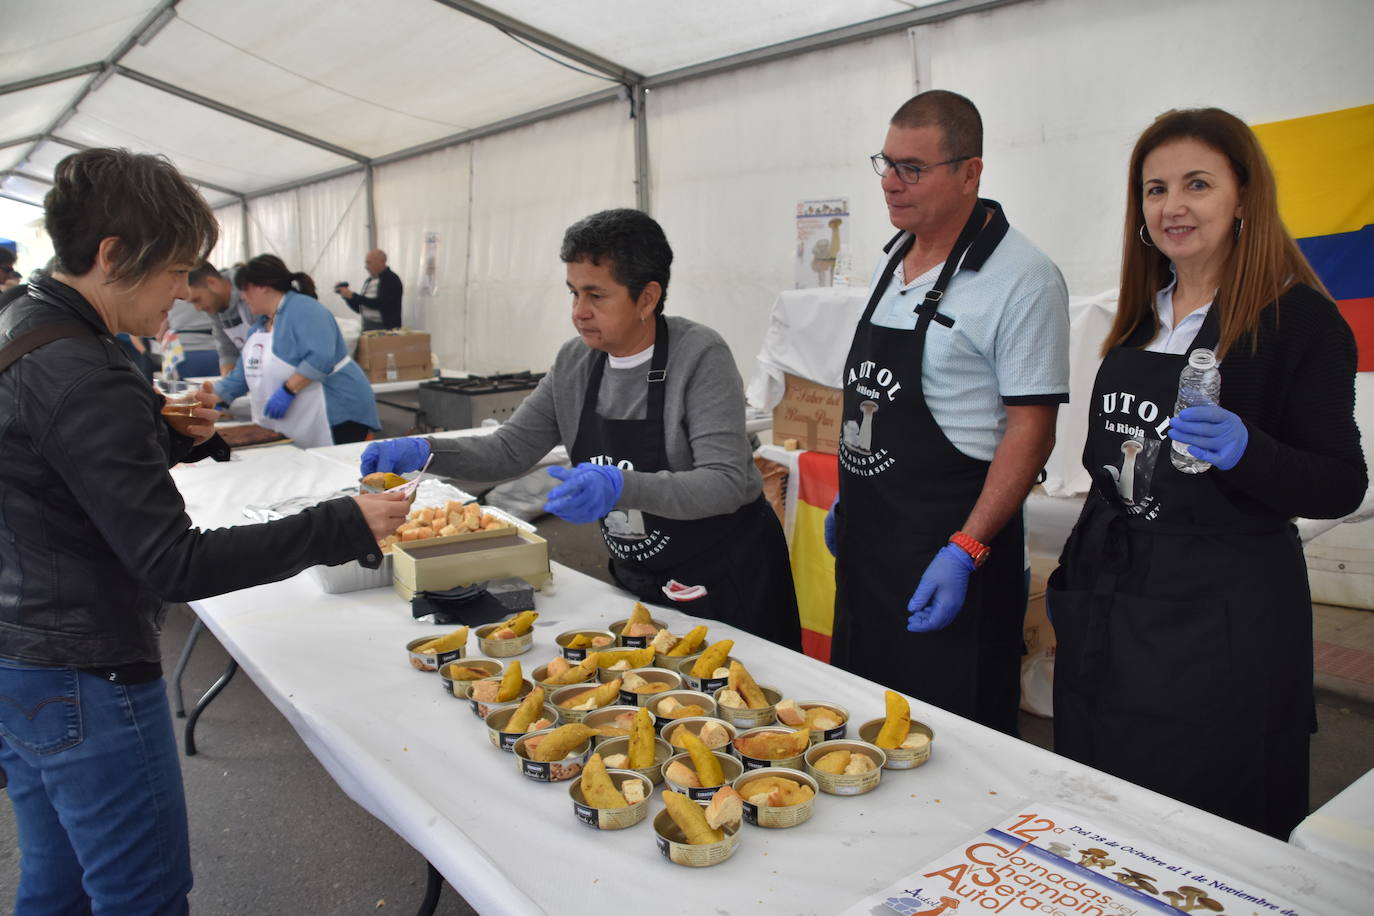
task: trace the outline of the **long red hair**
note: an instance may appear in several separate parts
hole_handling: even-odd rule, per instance
[[[1228,159],[1238,182],[1244,221],[1225,266],[1214,306],[1220,320],[1219,358],[1244,336],[1251,335],[1251,346],[1263,311],[1290,287],[1302,283],[1326,294],[1326,290],[1287,231],[1278,212],[1276,184],[1271,167],[1253,131],[1236,116],[1217,108],[1170,110],[1156,118],[1135,143],[1129,165],[1120,290],[1116,317],[1103,345],[1103,355],[1112,347],[1124,345],[1142,322],[1149,322],[1156,333],[1160,325],[1154,305],[1156,292],[1170,282],[1170,263],[1156,248],[1142,243],[1142,173],[1145,157],[1156,148],[1173,140],[1192,139],[1207,145]]]

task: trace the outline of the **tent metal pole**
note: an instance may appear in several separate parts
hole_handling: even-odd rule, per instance
[[[241,210],[241,257],[244,263],[251,259],[249,233],[249,200],[247,196],[240,196]]]
[[[647,77],[644,81],[646,88],[653,89],[692,79],[714,75],[843,44],[867,39],[881,35],[972,13],[983,12],[1018,3],[1024,0],[944,0],[911,10],[712,60]]]
[[[332,153],[338,156],[360,162],[367,162],[368,158],[364,155],[294,129],[274,122],[167,82],[120,65],[115,65],[114,69],[117,74],[190,102],[203,106],[281,135]]]
[[[53,180],[15,169],[0,171],[0,180],[9,177],[17,177],[29,181],[46,185],[51,187],[53,184]]]
[[[632,111],[634,122],[634,147],[636,202],[637,208],[646,213],[650,213],[649,158],[646,107],[647,93],[644,83],[640,82],[631,87]]]
[[[0,189],[0,198],[7,199],[19,203],[34,207],[42,211],[43,209],[42,204],[33,202]]]
[[[374,174],[373,166],[370,162],[365,168],[366,224],[369,251],[377,248],[377,233],[375,217]]]
[[[296,189],[347,175],[356,173],[366,167],[365,164],[347,166],[329,172],[317,174],[266,188],[248,192],[242,192],[242,196],[247,200],[251,200]]]
[[[0,95],[23,91],[27,89],[39,87],[68,79],[98,72],[104,69],[104,65],[101,61],[49,73],[5,84],[0,85]]]
[[[441,4],[483,22],[501,31],[542,47],[568,59],[595,70],[619,82],[629,85],[642,80],[642,75],[595,53],[484,5],[470,0],[435,0]]]
[[[18,145],[35,143],[44,139],[44,135],[40,134],[34,134],[26,136],[14,138],[9,140],[0,140],[0,149],[3,149]]]

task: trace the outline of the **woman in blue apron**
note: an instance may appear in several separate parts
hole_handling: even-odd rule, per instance
[[[715,331],[683,318],[662,315],[673,254],[657,222],[639,211],[623,209],[595,213],[567,230],[561,252],[572,297],[571,319],[579,337],[562,345],[551,370],[511,418],[488,437],[389,440],[370,445],[363,455],[362,472],[413,470],[433,454],[431,472],[468,479],[500,480],[526,472],[559,444],[568,444],[573,467],[551,469],[563,482],[551,492],[545,509],[573,523],[599,522],[613,579],[642,601],[673,607],[693,616],[717,619],[788,647],[800,650],[800,626],[787,549],[779,521],[762,496],[762,483],[745,430],[742,383],[729,348]]]
[[[1273,175],[1254,135],[1239,119],[1216,109],[1168,112],[1145,131],[1132,153],[1120,304],[1094,388],[1083,461],[1095,482],[1050,582],[1048,604],[1058,639],[1055,688],[1055,743],[1057,752],[1283,839],[1307,813],[1308,745],[1315,725],[1310,593],[1294,516],[1339,517],[1357,508],[1368,483],[1353,412],[1356,353],[1353,335],[1278,218]],[[1190,407],[1171,417],[1187,356],[1202,347],[1218,354],[1222,381],[1220,405]],[[1175,442],[1212,466],[1200,472],[1184,472],[1171,457]]]
[[[315,285],[306,273],[291,273],[281,260],[272,254],[255,257],[236,272],[234,282],[257,320],[248,331],[239,361],[232,372],[215,383],[215,392],[226,402],[247,393],[251,403],[253,423],[284,434],[302,448],[360,441],[381,428],[370,383],[358,365],[350,357],[335,318],[314,297]]]

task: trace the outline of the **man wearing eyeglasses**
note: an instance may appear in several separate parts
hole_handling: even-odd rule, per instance
[[[832,658],[837,665],[999,730],[1016,734],[1026,581],[1022,504],[1052,448],[1057,407],[1068,400],[1068,296],[1056,265],[1009,224],[1000,204],[977,196],[983,169],[981,117],[968,98],[935,89],[910,98],[893,116],[881,152],[872,157],[893,226],[900,230],[884,249],[846,361],[839,495],[826,524],[827,542],[836,557],[837,591]]]

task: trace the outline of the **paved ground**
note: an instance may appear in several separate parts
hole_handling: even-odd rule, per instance
[[[200,755],[182,760],[189,804],[197,883],[191,899],[193,911],[201,916],[240,914],[308,914],[326,916],[414,911],[423,895],[425,872],[422,858],[342,793],[284,720],[242,673],[205,714],[197,731]],[[1369,688],[1374,646],[1374,612],[1318,607],[1316,632],[1323,685],[1318,710],[1321,729],[1312,746],[1312,805],[1319,806],[1374,765],[1374,716],[1357,688]],[[550,538],[556,560],[605,579],[605,555],[591,526],[574,527],[547,518],[540,521],[541,532]],[[189,703],[214,682],[228,657],[208,633],[198,646],[185,681]],[[9,804],[0,803],[0,901],[12,901],[18,873],[18,854]],[[164,638],[165,666],[170,671],[190,624],[189,610],[171,614]],[[1022,716],[1023,738],[1041,746],[1050,746],[1051,721]],[[444,916],[461,916],[475,912],[446,886],[438,912]]]

